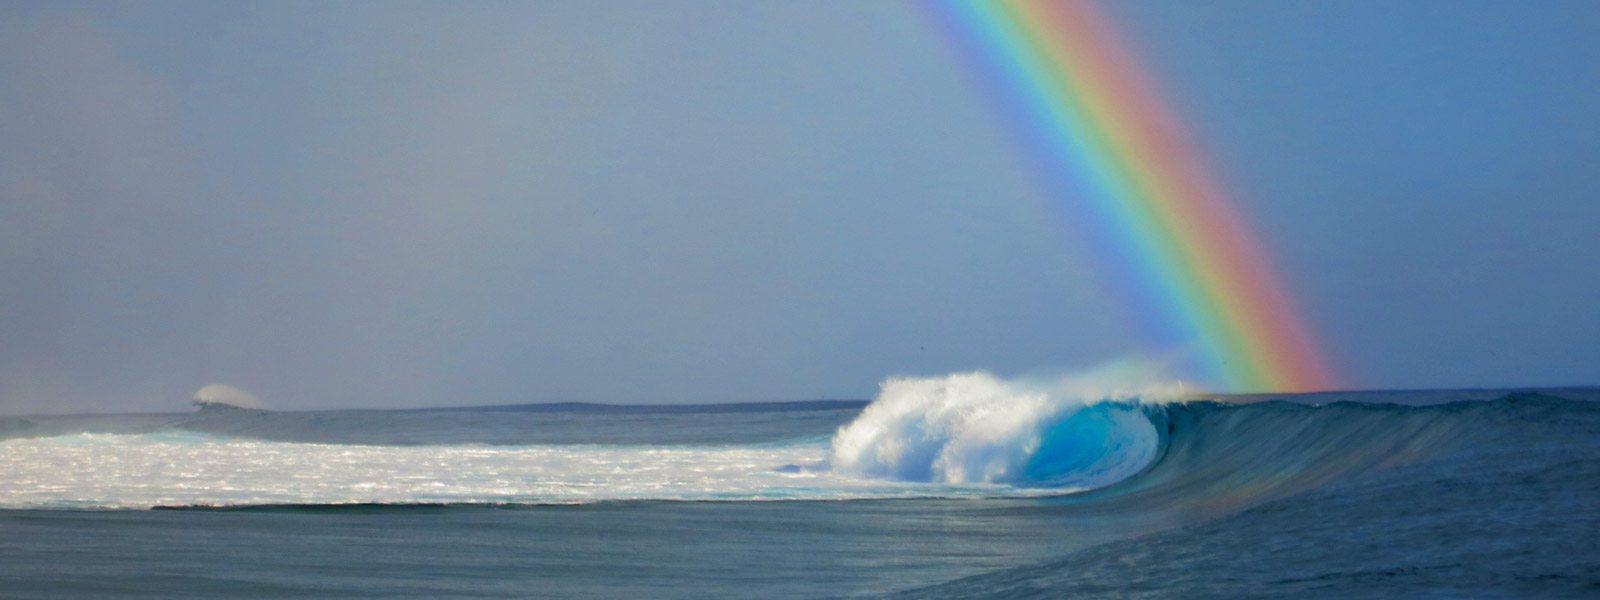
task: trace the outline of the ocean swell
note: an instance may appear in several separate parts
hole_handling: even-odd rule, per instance
[[[981,497],[1031,498],[1067,513],[1125,520],[1134,529],[1193,522],[1315,489],[1351,485],[1368,476],[1431,463],[1452,469],[1484,465],[1483,452],[1551,446],[1555,455],[1600,435],[1600,404],[1534,394],[1424,406],[1360,403],[1178,401],[1173,389],[1125,378],[1002,380],[980,372],[933,378],[889,380],[875,402],[862,409],[776,405],[760,411],[712,412],[684,407],[648,412],[606,408],[521,412],[504,410],[280,412],[210,408],[191,415],[42,417],[0,423],[0,509],[359,504],[560,504],[642,500],[820,500]]]

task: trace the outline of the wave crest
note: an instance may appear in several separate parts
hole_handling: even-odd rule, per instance
[[[1002,483],[1022,486],[1090,489],[1108,485],[1139,472],[1159,456],[1164,434],[1141,404],[1177,399],[1180,391],[1176,384],[1146,383],[1122,368],[1076,377],[1007,381],[985,372],[962,373],[930,378],[894,378],[885,382],[877,399],[853,422],[841,428],[834,437],[830,463],[834,470],[873,477],[948,483]]]

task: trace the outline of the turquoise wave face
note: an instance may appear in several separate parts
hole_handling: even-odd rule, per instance
[[[1086,407],[1046,427],[1040,437],[1038,448],[1023,467],[1023,481],[1031,485],[1051,487],[1096,488],[1119,481],[1136,473],[1152,463],[1160,452],[1161,436],[1143,407],[1124,403],[1103,403]]]

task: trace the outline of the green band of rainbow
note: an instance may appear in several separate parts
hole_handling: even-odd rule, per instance
[[[1084,2],[1075,0],[957,1],[936,3],[936,16],[980,70],[1025,137],[1036,166],[1057,188],[1061,207],[1077,231],[1088,231],[1114,286],[1122,289],[1142,318],[1157,321],[1167,340],[1198,348],[1205,377],[1231,391],[1303,391],[1330,388],[1331,378],[1268,263],[1230,203],[1200,165],[1177,124],[1103,20]]]

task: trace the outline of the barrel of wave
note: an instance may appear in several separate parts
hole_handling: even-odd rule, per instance
[[[1120,365],[1078,375],[1005,380],[983,371],[926,378],[894,378],[883,382],[879,396],[852,422],[841,428],[833,439],[830,464],[836,472],[909,481],[967,484],[982,483],[1081,490],[1103,487],[1140,472],[1161,454],[1162,435],[1144,405],[1180,399],[1181,384],[1144,377],[1145,369]]]

